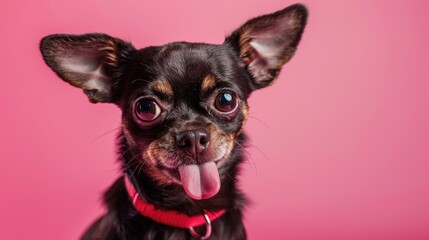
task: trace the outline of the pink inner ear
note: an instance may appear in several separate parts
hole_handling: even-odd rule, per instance
[[[62,69],[66,71],[74,72],[79,73],[85,73],[93,71],[97,68],[100,63],[97,56],[94,54],[92,54],[84,52],[74,52],[71,54],[66,54],[62,56],[59,56],[58,59]]]
[[[85,90],[93,91],[98,94],[105,95],[109,95],[111,88],[110,78],[106,75],[103,63],[99,59],[100,57],[95,54],[84,52],[73,52],[75,53],[59,57],[58,61],[63,72],[67,72],[69,77],[71,77],[70,82]]]
[[[282,66],[291,59],[294,53],[301,36],[304,27],[306,22],[306,9],[301,5],[294,5],[285,9],[275,13],[251,19],[238,30],[239,38],[240,55],[242,59],[242,63],[246,66],[248,71],[252,76],[255,83],[258,87],[263,87],[269,85],[272,80],[277,76]]]
[[[278,19],[272,22],[273,26],[264,26],[264,28],[253,31],[251,27],[248,34],[252,37],[249,43],[250,47],[252,53],[248,53],[253,56],[252,61],[256,58],[260,58],[263,59],[267,69],[280,68],[284,62],[286,50],[291,47],[292,38],[294,37],[292,33],[296,21],[293,21],[288,18],[281,18],[283,19]]]
[[[280,66],[279,62],[280,56],[279,56],[283,51],[283,50],[280,45],[276,44],[274,40],[270,39],[254,39],[249,43],[252,47],[254,52],[257,54],[253,54],[253,55],[263,59],[266,64],[267,64],[266,68],[274,68]]]
[[[255,49],[250,47],[246,53],[247,54],[241,57],[242,61],[242,63],[246,66],[247,66],[256,59],[258,54],[255,50]]]
[[[104,34],[95,33],[93,34],[74,35],[62,34],[49,35],[42,39],[40,49],[47,64],[65,81],[76,87],[83,89],[88,96],[91,102],[112,102],[112,82],[113,74],[118,74],[117,68],[119,51],[123,54],[127,54],[135,49],[132,45]]]

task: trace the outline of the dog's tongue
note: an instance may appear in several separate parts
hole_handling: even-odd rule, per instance
[[[179,169],[180,176],[183,187],[185,191],[191,198],[199,200],[200,199],[206,199],[211,197],[215,195],[219,191],[220,187],[220,180],[218,170],[216,164],[213,162],[209,162],[199,165],[193,164],[182,166]]]

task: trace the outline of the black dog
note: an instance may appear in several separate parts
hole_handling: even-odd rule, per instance
[[[82,239],[222,239],[247,239],[242,220],[242,210],[246,200],[236,186],[239,164],[243,161],[242,149],[245,139],[242,129],[248,112],[247,99],[253,90],[269,86],[278,75],[282,65],[289,61],[295,52],[306,24],[307,10],[303,5],[296,4],[277,12],[252,19],[230,35],[222,45],[177,42],[157,47],[149,47],[137,50],[131,44],[104,34],[66,35],[49,35],[41,41],[40,49],[47,64],[65,81],[76,87],[81,88],[92,103],[103,102],[114,103],[122,109],[122,126],[119,136],[119,153],[123,174],[105,194],[104,199],[108,211],[87,230]]]

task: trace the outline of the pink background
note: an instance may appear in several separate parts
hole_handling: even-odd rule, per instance
[[[252,146],[240,180],[242,187],[254,202],[244,217],[250,239],[322,240],[359,239],[372,240],[429,239],[429,66],[428,62],[429,46],[429,1],[307,1],[310,12],[309,22],[297,54],[285,68],[274,87],[254,93],[250,101],[252,113],[247,126]],[[225,36],[249,18],[278,10],[295,2],[289,1],[202,1],[198,0],[160,1],[127,0],[123,1],[19,0],[0,2],[0,77],[1,81],[0,94],[1,114],[0,123],[0,239],[77,239],[86,227],[103,212],[100,202],[101,194],[119,174],[115,158],[114,139],[120,123],[119,110],[113,105],[104,104],[91,105],[81,92],[60,81],[44,63],[38,50],[38,42],[45,34],[103,32],[131,41],[139,48],[180,40],[198,42],[221,43]]]

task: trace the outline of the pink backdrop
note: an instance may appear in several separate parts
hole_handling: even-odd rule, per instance
[[[250,239],[331,240],[375,239],[379,240],[429,239],[429,80],[428,76],[429,32],[429,1],[307,1],[310,12],[309,22],[297,54],[285,68],[275,86],[255,93],[251,100],[251,115],[247,127],[252,146],[241,179],[241,186],[254,202],[244,217]],[[19,0],[0,2],[0,80],[1,123],[0,128],[0,239],[76,239],[91,222],[103,212],[100,202],[100,195],[118,175],[118,166],[115,162],[114,140],[120,121],[118,109],[112,105],[90,104],[82,93],[59,80],[43,62],[38,49],[38,42],[45,34],[103,32],[131,41],[138,47],[157,45],[179,40],[200,42],[221,43],[225,36],[250,17],[279,10],[294,1],[204,1],[196,0],[174,1],[126,1]]]

